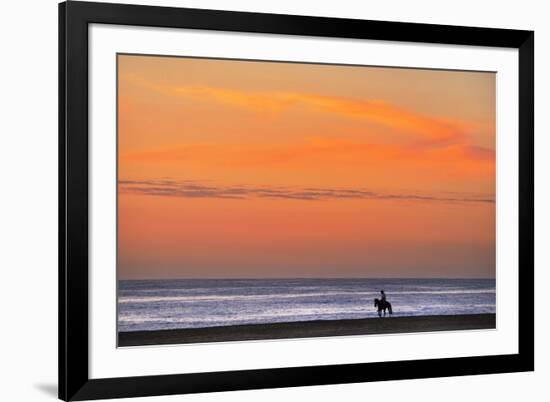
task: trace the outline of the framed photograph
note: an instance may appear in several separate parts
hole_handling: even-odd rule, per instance
[[[69,1],[59,5],[59,397],[65,401],[526,371],[534,370],[534,287],[533,198],[534,32],[528,31]]]

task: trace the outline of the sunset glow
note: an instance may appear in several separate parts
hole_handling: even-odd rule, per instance
[[[384,277],[495,277],[495,106],[496,86],[494,73],[184,58],[118,55],[118,274],[121,279],[163,278]]]

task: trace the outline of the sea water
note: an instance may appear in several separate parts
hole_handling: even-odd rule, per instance
[[[174,279],[170,280],[120,280],[118,284],[118,331],[132,331],[189,328],[298,321],[369,318],[377,316],[373,298],[380,298],[380,290],[385,290],[388,301],[392,303],[394,316],[445,315],[495,313],[496,309],[495,279]]]

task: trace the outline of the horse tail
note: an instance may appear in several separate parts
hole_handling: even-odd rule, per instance
[[[388,304],[389,314],[393,314],[392,309],[391,303],[388,302]]]

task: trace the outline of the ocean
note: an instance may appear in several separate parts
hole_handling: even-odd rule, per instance
[[[496,313],[495,279],[406,279],[183,279],[161,280],[120,280],[118,292],[118,331],[134,331],[205,327],[298,321],[344,319],[378,317],[372,301],[380,296],[380,289],[385,290],[388,301],[392,304],[394,316],[447,315],[489,313]]]

